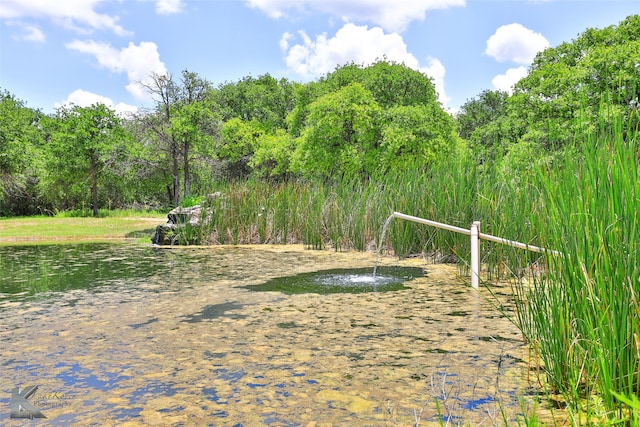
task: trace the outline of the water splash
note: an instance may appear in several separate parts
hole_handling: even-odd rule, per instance
[[[384,238],[386,234],[389,225],[391,221],[394,217],[394,215],[393,214],[388,217],[383,226],[379,243],[378,244],[376,257],[373,272],[373,278],[375,279],[377,271],[379,260],[380,254],[381,256],[381,251],[383,246]]]

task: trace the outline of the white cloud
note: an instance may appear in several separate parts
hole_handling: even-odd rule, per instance
[[[304,1],[296,0],[247,0],[246,3],[249,7],[259,9],[266,13],[269,17],[277,19],[283,17],[285,14],[285,10],[293,8],[302,9],[304,5]]]
[[[12,37],[17,40],[22,40],[41,43],[46,41],[46,37],[40,28],[34,25],[28,24],[21,22],[8,20],[10,21],[6,21],[6,25],[16,27],[21,30],[20,34],[17,34]]]
[[[519,80],[523,78],[528,74],[528,69],[524,66],[520,66],[520,67],[508,69],[505,74],[500,74],[493,78],[492,83],[496,89],[508,92],[510,95],[513,91],[513,87]]]
[[[407,51],[407,47],[401,36],[395,33],[385,34],[381,28],[375,27],[370,29],[366,26],[357,26],[353,24],[346,24],[331,39],[325,34],[318,35],[314,41],[304,32],[298,32],[303,43],[290,46],[289,42],[292,38],[290,34],[285,34],[282,38],[286,41],[280,45],[288,48],[285,52],[285,61],[289,69],[305,77],[315,77],[333,71],[335,67],[352,61],[359,64],[370,64],[386,55],[389,60],[403,62],[413,68],[418,68],[418,60]]]
[[[43,0],[2,0],[0,11],[0,19],[49,19],[61,26],[84,34],[93,32],[95,30],[110,30],[119,35],[130,34],[124,28],[117,23],[118,17],[96,12],[96,6],[105,0],[65,0],[61,1]]]
[[[54,103],[54,108],[59,108],[64,106],[75,105],[82,107],[86,107],[95,104],[104,104],[108,106],[113,105],[113,101],[109,98],[86,91],[81,89],[77,89],[70,94],[69,95],[66,100],[59,103],[58,102]]]
[[[81,107],[88,107],[95,104],[103,104],[109,108],[114,110],[119,116],[125,116],[138,111],[137,107],[123,103],[119,103],[114,106],[113,101],[109,98],[80,89],[77,89],[70,94],[65,101],[53,103],[55,108],[65,107],[75,105]]]
[[[283,52],[287,51],[289,47],[289,41],[295,38],[296,37],[292,34],[288,32],[284,33],[279,42],[280,48]]]
[[[427,59],[428,65],[419,69],[422,72],[432,78],[438,95],[438,99],[442,104],[446,106],[450,99],[446,94],[444,86],[444,79],[446,72],[444,65],[436,58],[429,57]]]
[[[46,38],[44,34],[38,27],[32,25],[28,25],[23,28],[25,29],[27,33],[24,37],[24,41],[25,40],[37,42],[45,42]]]
[[[247,5],[261,10],[273,18],[280,18],[287,15],[289,11],[293,10],[299,13],[307,12],[312,13],[323,13],[338,17],[345,22],[369,22],[381,27],[388,31],[400,32],[405,30],[411,22],[424,20],[427,11],[465,5],[465,0],[399,0],[395,1],[383,0],[352,0],[348,1],[328,0],[245,0]]]
[[[92,55],[96,58],[98,65],[111,71],[117,73],[126,73],[130,82],[126,87],[131,94],[138,99],[146,100],[150,99],[150,95],[142,84],[149,83],[151,73],[162,74],[166,74],[167,70],[164,64],[160,59],[156,44],[152,42],[141,42],[138,46],[131,42],[127,47],[120,49],[113,48],[109,44],[96,42],[91,40],[83,41],[76,40],[66,45],[67,48]]]
[[[156,5],[156,13],[166,15],[175,14],[181,12],[184,5],[183,6],[182,0],[157,0]]]
[[[549,41],[541,34],[533,31],[517,23],[500,26],[496,31],[487,41],[485,53],[499,62],[511,61],[518,64],[527,65],[531,63],[537,53],[549,47]]]
[[[409,67],[420,71],[433,78],[440,101],[444,104],[449,100],[444,89],[444,82],[445,68],[441,62],[434,58],[427,58],[427,66],[421,66],[417,58],[407,51],[407,47],[402,37],[396,33],[385,34],[381,28],[377,27],[358,26],[353,24],[345,24],[331,39],[325,34],[318,35],[314,41],[304,32],[299,32],[300,44],[290,44],[295,38],[291,33],[285,33],[280,40],[280,45],[285,55],[285,63],[290,70],[306,78],[315,78],[333,71],[336,67],[352,62],[361,65],[369,65],[385,58],[389,61],[403,63]]]

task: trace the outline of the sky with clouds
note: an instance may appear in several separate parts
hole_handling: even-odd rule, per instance
[[[83,106],[101,102],[121,112],[147,107],[153,103],[143,86],[151,73],[169,73],[178,78],[183,69],[195,72],[217,85],[246,77],[267,74],[302,82],[314,80],[345,63],[369,64],[381,58],[403,63],[432,77],[442,104],[452,112],[485,89],[509,90],[516,81],[526,75],[529,66],[538,51],[573,39],[586,29],[615,25],[629,15],[640,13],[640,0],[226,0],[0,0],[0,87],[25,101],[28,106],[49,113],[68,102]]]

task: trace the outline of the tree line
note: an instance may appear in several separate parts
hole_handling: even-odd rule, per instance
[[[152,107],[123,118],[103,105],[61,107],[53,114],[45,114],[30,107],[9,91],[0,92],[0,215],[29,215],[90,206],[96,216],[98,208],[175,206],[215,190],[216,181],[240,179],[327,181],[378,176],[428,167],[455,156],[474,156],[479,164],[498,161],[506,179],[525,172],[535,165],[552,161],[567,145],[622,121],[611,118],[622,117],[626,127],[637,127],[640,90],[640,16],[634,14],[615,26],[587,30],[575,39],[537,54],[527,76],[515,85],[513,94],[487,90],[465,103],[455,117],[447,113],[439,102],[431,78],[402,64],[382,60],[370,66],[346,64],[314,82],[300,83],[270,76],[248,77],[216,86],[193,71],[185,70],[178,76],[154,74],[145,87],[154,99]],[[603,108],[613,114],[600,115]]]

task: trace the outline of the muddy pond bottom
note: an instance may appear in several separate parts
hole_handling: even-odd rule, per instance
[[[35,420],[34,425],[122,425],[303,426],[436,425],[441,421],[454,425],[502,424],[521,415],[528,388],[526,351],[519,332],[495,307],[487,290],[474,290],[457,276],[455,265],[431,265],[420,259],[382,258],[380,267],[400,267],[416,273],[401,283],[401,288],[386,292],[290,292],[260,287],[284,277],[304,277],[324,270],[372,268],[375,254],[309,251],[300,246],[267,246],[157,249],[138,245],[84,245],[62,260],[54,255],[27,256],[29,252],[44,249],[0,248],[0,257],[25,250],[20,268],[12,266],[11,277],[0,277],[14,293],[0,293],[0,379],[0,425],[25,426],[24,420],[10,418],[11,391],[16,387],[39,386],[28,400],[48,418]],[[51,276],[48,290],[35,292],[29,285],[34,267]],[[506,306],[510,305],[509,289],[496,286],[493,290]],[[66,288],[56,280],[66,273],[65,280],[86,281]],[[74,265],[78,273],[71,276],[65,266]]]

